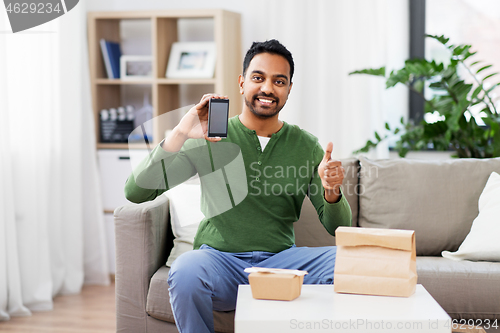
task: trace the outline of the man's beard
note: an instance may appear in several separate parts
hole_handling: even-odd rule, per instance
[[[259,95],[255,95],[252,97],[252,101],[251,103],[248,99],[244,98],[245,102],[246,105],[253,114],[258,117],[264,119],[270,118],[275,116],[280,112],[284,105],[278,108],[279,104],[279,99],[271,95],[257,94]],[[269,113],[263,113],[256,110],[257,109],[255,105],[256,102],[258,97],[272,97],[274,100],[275,107],[274,108],[274,112],[267,114]]]

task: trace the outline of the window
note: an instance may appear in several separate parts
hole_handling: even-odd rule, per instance
[[[452,44],[467,44],[472,45],[472,51],[478,51],[476,55],[471,58],[469,63],[480,60],[484,61],[472,67],[476,70],[488,64],[494,65],[479,74],[484,77],[494,72],[500,72],[500,60],[498,56],[500,52],[500,2],[496,0],[410,0],[410,57],[424,57],[428,59],[434,59],[439,62],[450,58],[447,51],[441,44],[434,40],[427,38],[422,38],[423,34],[442,35],[449,37]],[[410,99],[410,119],[418,122],[423,119],[424,115],[423,101],[419,96],[411,94]],[[492,92],[492,96],[497,106],[497,110],[500,106],[500,86]],[[463,78],[469,83],[474,83],[474,78],[464,69]],[[439,115],[425,115],[426,121],[430,122],[438,120]],[[500,80],[500,75],[489,80],[492,85]],[[429,88],[425,92],[427,99],[431,97]],[[479,109],[475,115],[472,109],[473,116],[478,116]]]

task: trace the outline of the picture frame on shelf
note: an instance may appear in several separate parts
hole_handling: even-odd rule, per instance
[[[172,44],[166,73],[166,77],[178,79],[187,78],[213,78],[214,74],[216,59],[216,46],[215,42],[177,42]]]
[[[125,80],[129,79],[145,79],[152,78],[152,56],[124,55],[120,57],[120,75],[121,79]]]

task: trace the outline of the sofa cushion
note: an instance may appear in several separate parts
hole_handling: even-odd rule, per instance
[[[467,235],[475,218],[478,214],[478,199],[492,171],[500,172],[500,158],[490,159],[467,159],[432,161],[401,159],[373,161],[361,156],[360,160],[359,217],[359,226],[364,227],[407,229],[415,230],[417,255],[440,255],[443,250],[456,251]]]
[[[175,259],[185,252],[192,250],[194,241],[198,227],[204,216],[200,209],[201,195],[201,187],[199,181],[199,177],[197,182],[180,184],[164,193],[169,200],[172,232],[175,238],[173,241],[174,245],[170,254],[167,260],[167,266],[171,266]]]
[[[480,196],[479,203],[479,214],[473,222],[471,229],[464,241],[460,246],[457,252],[442,251],[442,256],[452,260],[493,261],[500,262],[500,244],[498,237],[500,234],[500,176],[497,172],[492,172],[489,178],[486,186]]]
[[[457,319],[473,319],[484,320],[488,319],[492,321],[500,318],[500,263],[463,261],[459,262],[441,257],[417,257],[417,265],[418,283],[423,285],[426,289],[452,318]]]
[[[344,168],[345,172],[342,188],[342,193],[346,198],[350,206],[352,213],[352,225],[355,226],[357,225],[358,217],[358,182],[359,164],[359,160],[354,158],[349,159],[342,159],[341,161]]]
[[[303,203],[299,220],[294,223],[295,243],[298,246],[307,246],[312,247],[331,246],[335,245],[335,240],[334,236],[330,235],[319,220],[317,212],[307,196]],[[352,214],[352,225],[355,226],[357,222],[358,202],[356,188],[358,184],[358,169],[359,165],[357,159],[346,159],[341,161],[345,171],[345,175],[342,188],[342,193],[346,198],[351,208]]]
[[[169,291],[168,293],[169,286],[167,281],[170,268],[166,266],[163,266],[155,273],[151,279],[147,297],[146,311],[151,317],[165,321],[175,323],[169,299]],[[234,332],[234,311],[223,312],[219,311],[213,311],[214,319],[214,326],[216,332],[230,333]]]

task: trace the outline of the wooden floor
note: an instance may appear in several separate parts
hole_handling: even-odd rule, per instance
[[[54,310],[46,312],[33,312],[32,316],[24,317],[13,317],[8,321],[0,322],[0,332],[33,333],[112,333],[116,332],[115,314],[115,287],[114,283],[109,286],[84,286],[81,294],[77,295],[63,296],[59,296],[54,299]]]

